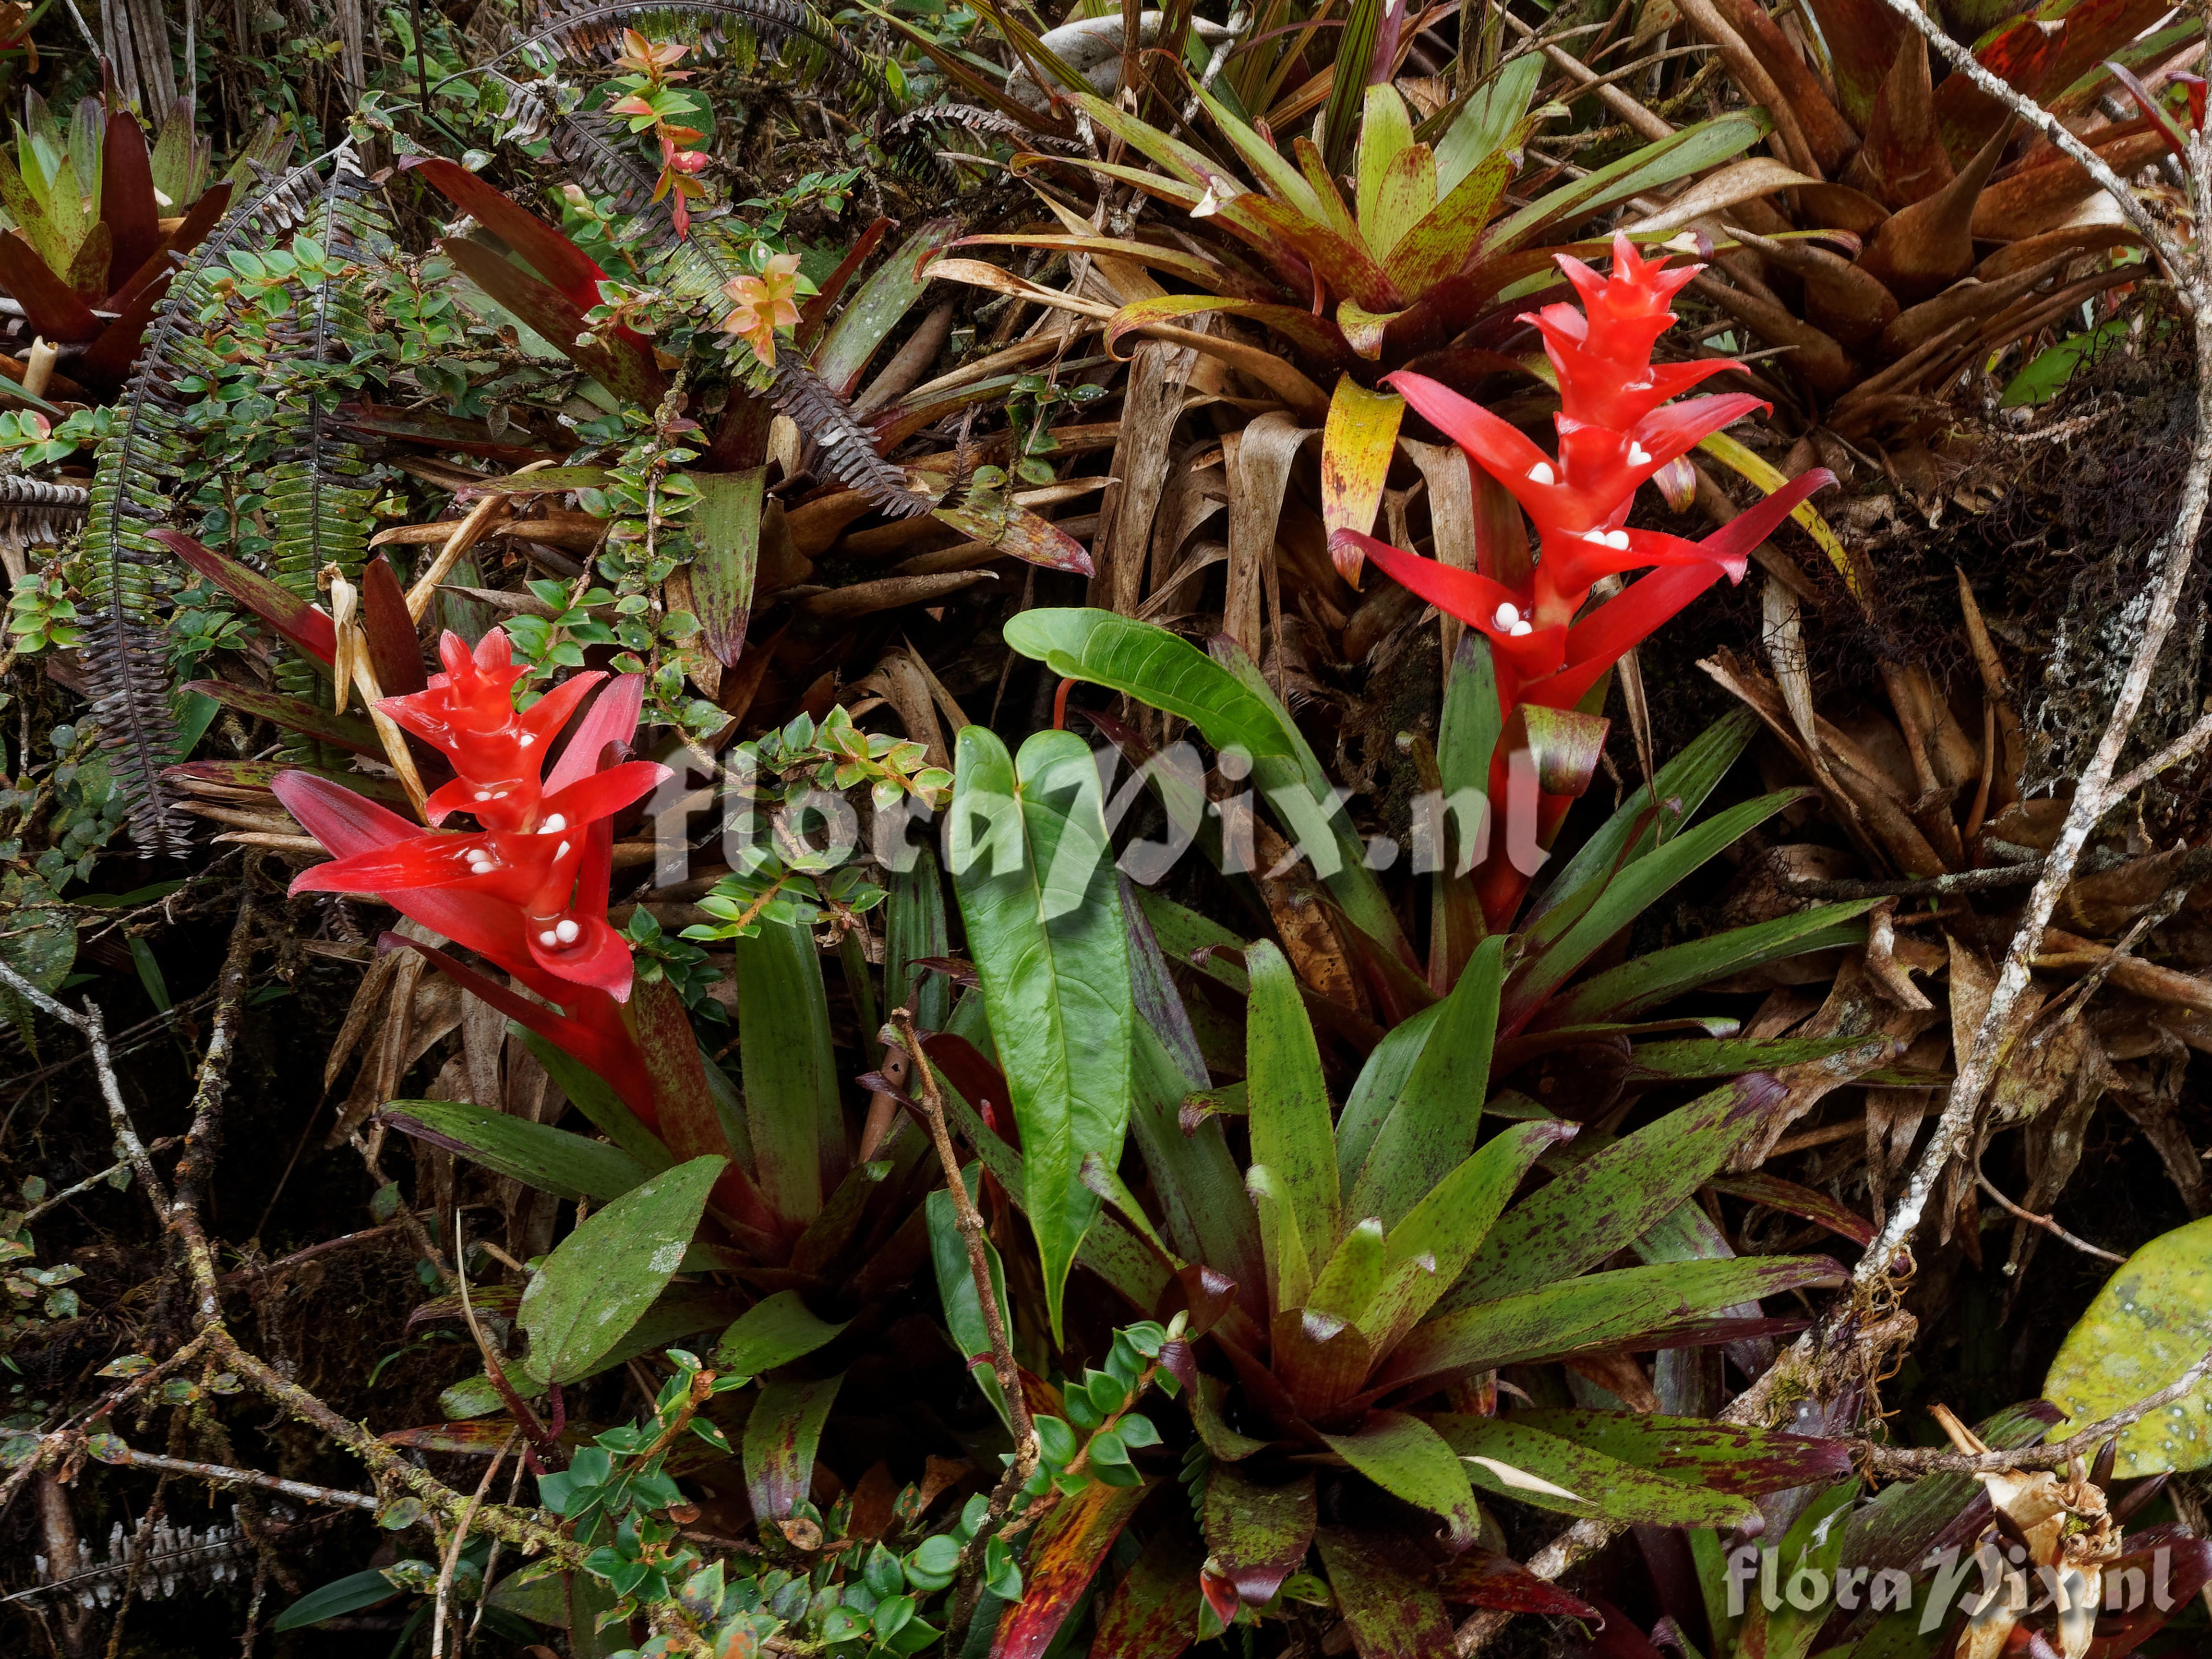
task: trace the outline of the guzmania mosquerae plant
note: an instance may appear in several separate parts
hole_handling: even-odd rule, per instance
[[[1331,554],[1347,579],[1356,580],[1364,560],[1486,638],[1507,738],[1495,748],[1489,791],[1496,822],[1505,822],[1513,755],[1533,759],[1538,837],[1547,842],[1592,776],[1607,723],[1577,708],[1616,663],[1723,575],[1740,581],[1750,554],[1804,499],[1834,479],[1826,469],[1810,469],[1699,542],[1626,525],[1639,488],[1683,459],[1701,440],[1768,404],[1749,393],[1727,393],[1670,401],[1711,375],[1741,365],[1724,357],[1654,364],[1652,348],[1675,320],[1668,301],[1703,267],[1642,256],[1626,235],[1617,235],[1609,276],[1565,253],[1556,257],[1583,307],[1558,302],[1522,318],[1538,327],[1559,381],[1558,454],[1548,454],[1506,420],[1424,375],[1401,371],[1385,381],[1510,493],[1538,532],[1534,559],[1522,534],[1478,536],[1474,571],[1405,551],[1350,528],[1334,532]],[[1510,922],[1528,879],[1500,847],[1478,872],[1479,890],[1492,927]],[[1592,592],[1608,579],[1647,568],[1651,573],[1593,606]]]

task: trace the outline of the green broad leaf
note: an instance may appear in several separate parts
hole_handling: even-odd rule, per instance
[[[1745,151],[1772,131],[1772,120],[1762,109],[1735,112],[1686,127],[1549,192],[1499,223],[1485,244],[1485,252],[1493,257],[1529,244],[1549,230],[1577,222],[1619,201],[1705,170]]]
[[[1480,1517],[1472,1490],[1468,1471],[1452,1446],[1422,1419],[1397,1411],[1370,1411],[1358,1430],[1350,1434],[1322,1434],[1322,1438],[1354,1469],[1398,1498],[1435,1514],[1445,1521],[1452,1545],[1462,1549],[1473,1542],[1480,1528]]]
[[[1245,957],[1251,988],[1247,1013],[1247,1098],[1252,1162],[1273,1172],[1285,1226],[1297,1235],[1300,1255],[1306,1262],[1326,1261],[1340,1236],[1340,1200],[1330,1109],[1317,1046],[1294,970],[1273,942],[1254,942]],[[1297,1304],[1278,1299],[1277,1309]]]
[[[1443,1002],[1417,1012],[1391,1029],[1370,1054],[1340,1115],[1335,1132],[1340,1184],[1354,1185],[1371,1152],[1381,1127],[1403,1094],[1409,1076],[1443,1017]]]
[[[605,1081],[580,1061],[541,1036],[511,1020],[506,1028],[509,1037],[521,1042],[585,1118],[651,1175],[672,1167],[676,1160],[665,1144],[635,1115]]]
[[[790,1363],[823,1346],[844,1329],[850,1322],[828,1322],[811,1314],[796,1291],[786,1290],[769,1296],[739,1316],[725,1332],[716,1347],[713,1360],[716,1370],[754,1377]]]
[[[1566,1278],[1630,1243],[1674,1210],[1723,1166],[1786,1092],[1771,1077],[1754,1075],[1733,1080],[1589,1158],[1518,1205],[1492,1230],[1445,1302],[1449,1309],[1515,1294]]]
[[[1164,958],[1178,965],[1191,968],[1243,996],[1249,993],[1249,978],[1237,963],[1219,954],[1228,951],[1241,957],[1249,941],[1214,921],[1149,889],[1136,886],[1133,893]]]
[[[1533,1026],[1537,1029],[1626,1018],[1703,985],[1774,962],[1819,951],[1863,944],[1866,929],[1857,920],[1881,900],[1872,899],[1825,904],[1648,953],[1575,985],[1544,1006]]]
[[[825,1379],[781,1379],[763,1382],[745,1425],[742,1439],[742,1460],[753,1512],[757,1517],[768,1522],[787,1518],[808,1495],[822,1431],[843,1378],[842,1373]]]
[[[1152,1182],[1167,1243],[1184,1260],[1207,1263],[1255,1292],[1263,1282],[1264,1269],[1253,1212],[1243,1193],[1241,1174],[1218,1118],[1209,1117],[1186,1133],[1180,1113],[1188,1095],[1188,1074],[1164,1048],[1140,993],[1138,1004],[1140,1018],[1133,1030],[1133,1098],[1129,1130]]]
[[[1826,1257],[1764,1257],[1733,1261],[1672,1263],[1587,1274],[1530,1292],[1472,1304],[1431,1319],[1411,1333],[1378,1372],[1373,1385],[1393,1389],[1418,1382],[1438,1381],[1505,1364],[1552,1359],[1590,1350],[1638,1342],[1654,1346],[1661,1338],[1696,1330],[1714,1312],[1801,1287],[1842,1284],[1845,1276],[1838,1264]]]
[[[728,1160],[705,1155],[645,1181],[594,1212],[548,1256],[523,1293],[516,1320],[531,1339],[526,1372],[541,1383],[569,1382],[591,1373],[596,1361],[623,1340],[673,1277],[702,1218],[709,1192]]]
[[[2175,1382],[2212,1344],[2212,1218],[2197,1221],[2154,1238],[2117,1269],[2061,1345],[2045,1382],[2042,1395],[2069,1413],[2069,1420],[2051,1429],[2052,1440],[2064,1437]],[[2119,1433],[2117,1468],[2123,1477],[2197,1469],[2212,1462],[2212,1382],[2202,1382],[2184,1398],[2150,1413]]]
[[[1257,1214],[1263,1257],[1266,1265],[1269,1304],[1278,1310],[1303,1308],[1310,1294],[1313,1280],[1310,1256],[1285,1188],[1270,1166],[1255,1162],[1246,1171],[1245,1185]]]
[[[2038,354],[2007,383],[2000,397],[2000,409],[2029,407],[2050,401],[2066,386],[2078,368],[2106,349],[2127,339],[2131,324],[2130,318],[2114,318],[2085,331],[2064,338]]]
[[[1426,1420],[1463,1462],[1473,1482],[1502,1496],[1556,1512],[1643,1524],[1727,1528],[1741,1524],[1758,1511],[1748,1498],[1677,1480],[1525,1425],[1517,1411],[1496,1419],[1437,1413]]]
[[[1170,1281],[1170,1271],[1156,1252],[1110,1212],[1102,1213],[1081,1243],[1075,1261],[1097,1274],[1133,1308],[1149,1314]],[[1024,1157],[991,1128],[934,1066],[943,1091],[949,1123],[957,1139],[975,1149],[981,1162],[1006,1190],[1015,1206],[1027,1212]],[[981,1000],[971,994],[955,1006],[951,1030],[988,1047],[988,1035],[978,1014],[970,1030],[967,1010],[981,1008]]]
[[[1362,1324],[1383,1280],[1387,1252],[1383,1225],[1379,1218],[1370,1217],[1348,1230],[1322,1271],[1307,1298],[1307,1307],[1333,1315],[1351,1323]]]
[[[382,1118],[401,1132],[465,1157],[495,1172],[565,1200],[586,1198],[602,1203],[613,1200],[646,1179],[650,1171],[635,1158],[619,1148],[568,1132],[465,1103],[401,1100],[386,1106]]]
[[[1664,842],[1620,870],[1571,924],[1548,940],[1526,934],[1527,950],[1502,998],[1499,1028],[1510,1034],[1522,1030],[1566,980],[1609,940],[1632,924],[1643,911],[1721,851],[1801,797],[1802,791],[1790,790],[1763,796],[1733,807]],[[1567,1023],[1583,1023],[1587,1014]]]
[[[503,1410],[506,1402],[487,1374],[481,1373],[451,1384],[439,1394],[438,1401],[441,1414],[449,1422],[459,1422]]]
[[[1548,940],[1586,907],[1595,882],[1601,885],[1618,869],[1640,858],[1693,817],[1759,731],[1757,718],[1749,710],[1737,710],[1715,722],[1661,767],[1649,788],[1632,793],[1618,809],[1533,896],[1522,923],[1523,929]]]
[[[809,929],[794,922],[769,922],[753,936],[731,939],[744,1109],[759,1189],[781,1221],[803,1225],[821,1212],[825,1181],[841,1178],[849,1158],[820,957]]]
[[[1240,748],[1251,756],[1291,756],[1294,744],[1276,709],[1243,685],[1231,672],[1166,629],[1097,609],[1037,609],[1014,617],[1005,626],[1008,647],[1043,663],[1054,674],[1102,685],[1192,722],[1216,750]]]
[[[1494,935],[1477,945],[1413,1062],[1364,1159],[1349,1202],[1353,1214],[1380,1216],[1386,1226],[1396,1224],[1474,1151],[1488,1085],[1504,970],[1504,938]]]
[[[1822,1483],[1851,1471],[1851,1447],[1844,1441],[1689,1418],[1579,1409],[1515,1409],[1508,1419],[1516,1427],[1567,1442],[1676,1482],[1701,1486],[1735,1497],[1750,1497]],[[1449,1439],[1452,1431],[1437,1424]]]
[[[1011,1431],[1012,1425],[1003,1392],[991,1364],[992,1348],[964,1237],[960,1232],[951,1194],[939,1188],[929,1193],[925,1204],[933,1267],[940,1303],[956,1346],[970,1363],[969,1374]],[[1003,1261],[987,1235],[982,1243],[994,1295],[1001,1310],[1012,1307],[1006,1291]],[[976,1190],[976,1169],[972,1165],[963,1173],[972,1200]]]
[[[380,1604],[402,1594],[380,1571],[371,1570],[343,1577],[303,1595],[276,1616],[269,1628],[278,1632],[307,1627]]]
[[[1098,769],[1088,748],[1071,732],[1042,731],[1026,741],[1017,763],[988,727],[969,726],[958,735],[950,849],[951,873],[1022,1143],[1028,1212],[1039,1244],[1049,1316],[1058,1340],[1066,1275],[1101,1205],[1080,1176],[1086,1157],[1111,1170],[1119,1162],[1130,1108],[1133,997],[1120,896],[1101,805]]]
[[[1573,1133],[1573,1126],[1562,1122],[1516,1123],[1500,1132],[1449,1174],[1389,1233],[1385,1277],[1365,1315],[1358,1322],[1375,1355],[1386,1355],[1455,1282],[1537,1158]]]

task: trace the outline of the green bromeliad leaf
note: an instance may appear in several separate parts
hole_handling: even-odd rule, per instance
[[[459,1154],[494,1171],[568,1200],[585,1197],[601,1203],[617,1198],[645,1179],[648,1170],[628,1152],[603,1142],[471,1103],[429,1101],[395,1101],[386,1108],[382,1119],[404,1133]]]

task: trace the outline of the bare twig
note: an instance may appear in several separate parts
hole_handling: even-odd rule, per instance
[[[371,1495],[305,1484],[253,1471],[131,1450],[124,1455],[111,1456],[109,1462],[190,1477],[218,1486],[249,1486],[307,1502],[327,1504],[374,1511],[380,1507],[380,1499]]]
[[[127,1159],[119,1161],[57,1193],[21,1213],[17,1224],[27,1226],[60,1205],[130,1170],[131,1166]],[[163,1152],[178,1145],[176,1137],[164,1137],[149,1144],[149,1152]]]
[[[1999,890],[2033,884],[2045,866],[2039,862],[1954,872],[1932,878],[1891,880],[1820,879],[1783,875],[1779,884],[1787,894],[1824,901],[1838,901],[1890,896],[1906,897],[1937,896]]]
[[[2212,740],[2212,714],[2205,714],[2191,726],[2185,732],[2114,782],[2110,792],[2115,800],[2126,797],[2162,772],[2190,757]]]
[[[982,1218],[968,1194],[958,1156],[947,1127],[941,1094],[924,1054],[910,1010],[902,1006],[889,1016],[899,1044],[910,1058],[910,1070],[945,1177],[957,1225],[964,1241],[993,1358],[994,1371],[1005,1399],[1017,1446],[1015,1466],[1024,1481],[1036,1463],[1036,1435],[988,1264]]]
[[[960,1582],[955,1594],[949,1629],[963,1631],[975,1607],[986,1542],[1004,1528],[1015,1498],[1039,1465],[1038,1442],[989,1267],[982,1219],[967,1190],[960,1161],[947,1127],[941,1093],[908,1006],[892,1011],[889,1028],[909,1059],[909,1067],[942,1168],[959,1231],[963,1237],[998,1380],[1015,1439],[1014,1456],[990,1496],[987,1519],[962,1550]]]
[[[480,1508],[501,1462],[514,1445],[520,1431],[511,1431],[491,1459],[477,1489],[454,1522],[452,1536],[443,1559],[434,1598],[432,1659],[443,1659],[452,1584],[477,1511]]]
[[[2124,1263],[2126,1257],[2095,1246],[2073,1234],[2056,1222],[2053,1217],[2036,1214],[2010,1200],[1980,1170],[1976,1170],[1976,1178],[1978,1188],[2007,1212],[2021,1220],[2042,1229],[2071,1247],[2087,1255],[2116,1264]]]
[[[2172,1383],[2118,1413],[2090,1425],[2063,1440],[2045,1444],[1976,1454],[1928,1449],[1895,1448],[1868,1442],[1865,1448],[1877,1472],[1905,1475],[1994,1473],[2026,1469],[2057,1469],[2079,1456],[2093,1455],[2104,1443],[2144,1417],[2185,1398],[2212,1374],[2212,1351],[2209,1351]]]

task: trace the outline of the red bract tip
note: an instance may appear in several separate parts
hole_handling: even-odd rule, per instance
[[[545,766],[556,738],[604,674],[579,674],[518,713],[511,692],[522,674],[503,630],[491,629],[473,648],[449,632],[439,642],[444,671],[420,693],[384,700],[378,707],[397,723],[445,753],[457,775],[425,803],[433,824],[460,812],[477,820],[474,834],[422,829],[310,774],[285,773],[274,781],[278,797],[335,859],[301,873],[293,888],[374,896],[520,979],[538,995],[579,1014],[596,1033],[586,1047],[550,1029],[552,1038],[596,1067],[606,1060],[607,1032],[623,1029],[611,1005],[628,999],[633,970],[626,943],[604,918],[611,821],[671,775],[657,763],[623,760],[642,707],[642,678],[625,675],[604,688],[549,776]],[[644,1075],[624,1061],[623,1076]]]

